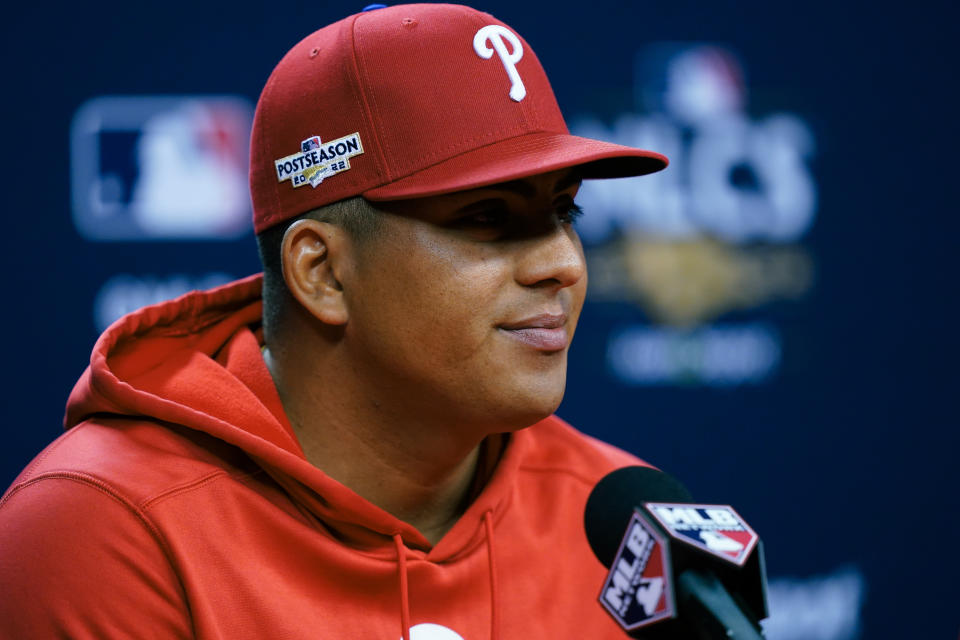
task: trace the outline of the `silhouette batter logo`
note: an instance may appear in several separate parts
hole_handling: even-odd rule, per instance
[[[71,192],[74,224],[83,238],[94,241],[137,241],[201,239],[217,241],[235,239],[249,231],[251,214],[247,181],[249,137],[253,111],[248,99],[230,96],[193,96],[104,96],[89,100],[76,111],[71,127]]]

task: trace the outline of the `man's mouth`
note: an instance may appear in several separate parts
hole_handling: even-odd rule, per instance
[[[569,343],[566,329],[567,315],[562,313],[557,314],[546,313],[499,325],[499,329],[514,338],[540,351],[551,352],[563,350]]]

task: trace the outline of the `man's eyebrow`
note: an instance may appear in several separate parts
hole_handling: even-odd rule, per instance
[[[536,190],[527,182],[521,179],[519,179],[482,187],[485,189],[493,189],[509,191],[528,198],[536,196]],[[554,186],[554,192],[555,194],[583,181],[578,172],[571,172],[558,181]]]
[[[579,172],[573,171],[561,179],[554,187],[554,192],[559,192],[565,190],[571,186],[582,184],[582,178]]]

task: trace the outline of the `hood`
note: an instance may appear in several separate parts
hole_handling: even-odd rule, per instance
[[[295,502],[332,530],[343,542],[359,549],[390,551],[396,542],[424,551],[432,561],[443,561],[483,541],[490,518],[495,522],[511,498],[511,477],[525,448],[523,433],[512,435],[504,453],[480,456],[488,461],[478,472],[485,488],[458,522],[435,547],[415,528],[369,502],[307,461],[285,414],[278,394],[261,355],[261,275],[256,275],[207,291],[195,291],[170,301],[143,308],[118,320],[103,333],[94,347],[90,364],[70,394],[64,422],[67,430],[96,415],[137,417],[185,426],[238,447],[260,465],[288,492]]]

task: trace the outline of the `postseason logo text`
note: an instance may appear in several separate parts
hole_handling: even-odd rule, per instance
[[[314,136],[302,141],[300,152],[275,160],[275,166],[279,182],[290,180],[295,188],[308,183],[315,188],[325,179],[350,168],[349,158],[365,153],[358,132],[351,134],[322,144],[319,136]]]

